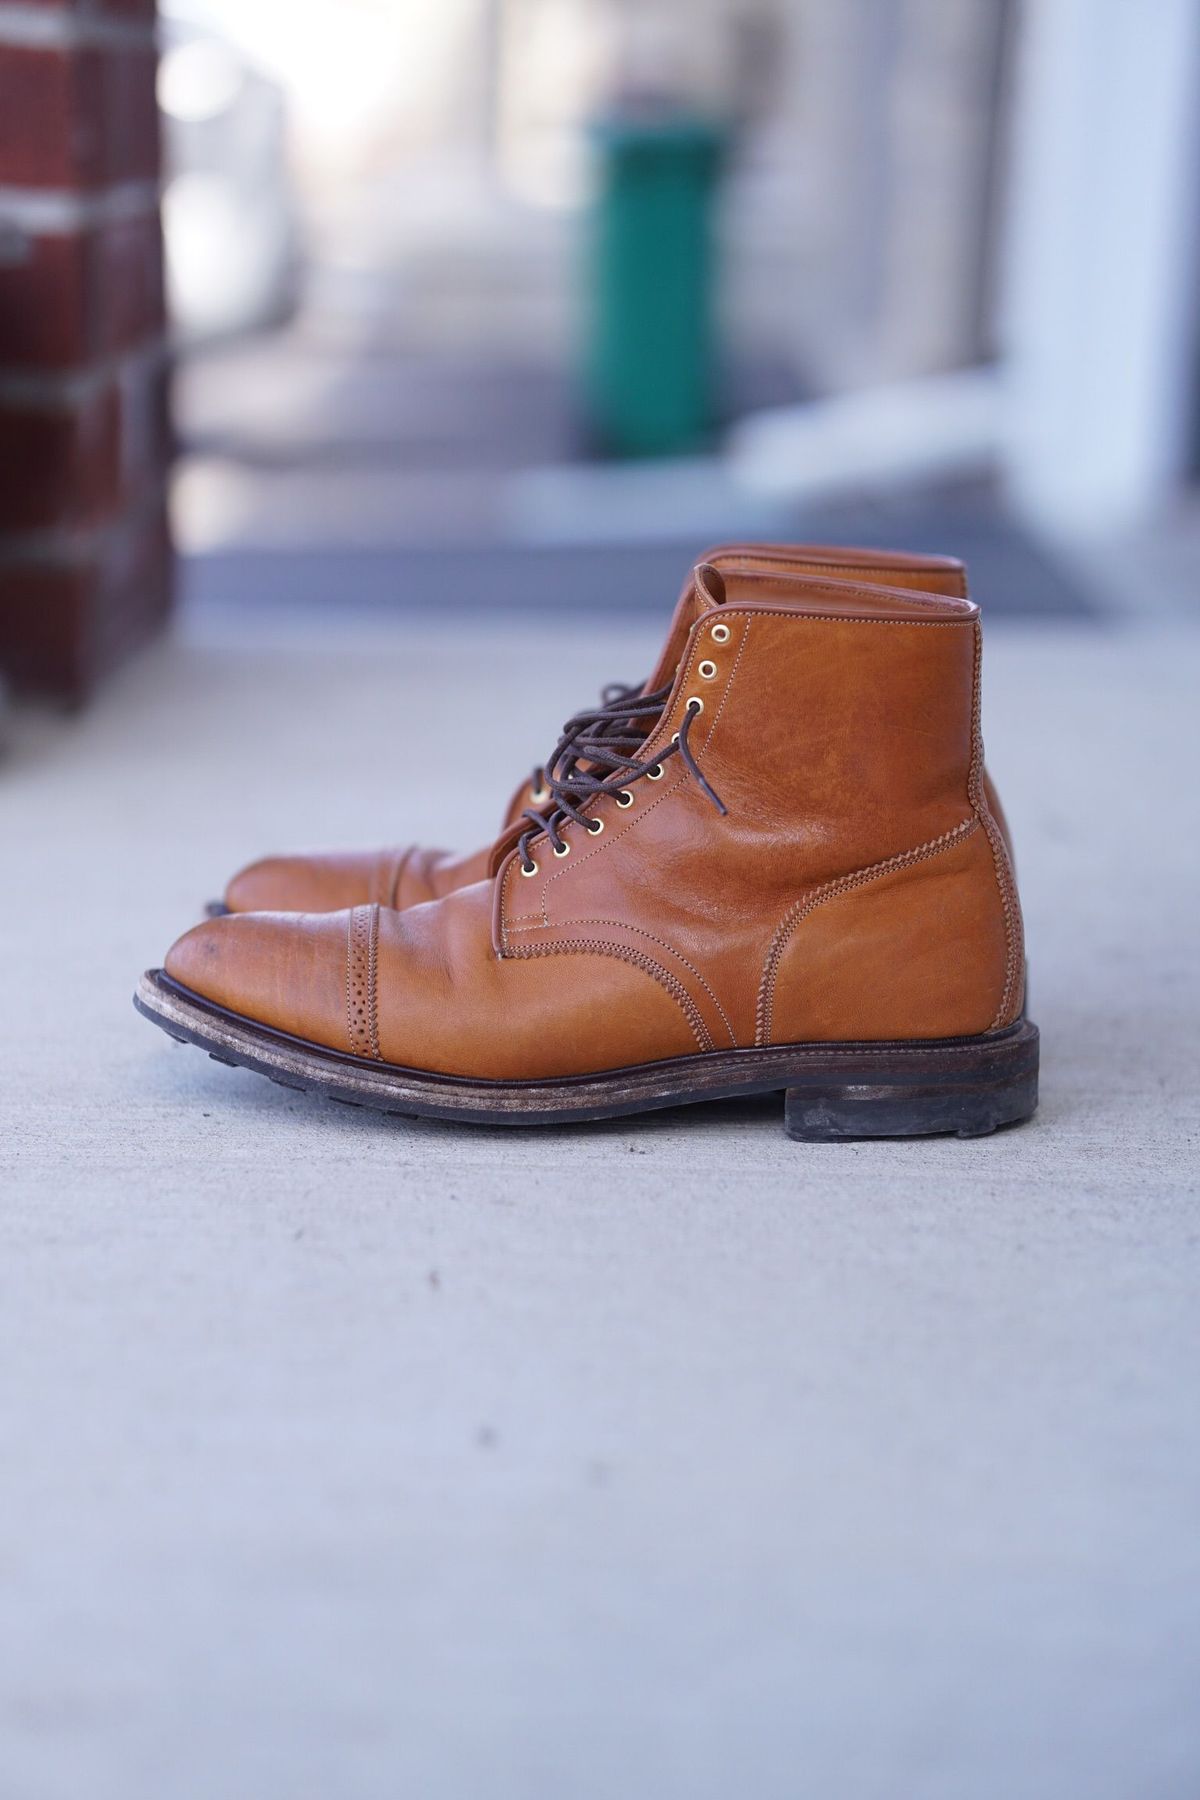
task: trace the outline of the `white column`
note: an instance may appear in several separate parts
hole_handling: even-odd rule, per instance
[[[1003,461],[1015,503],[1043,526],[1067,533],[1134,527],[1168,496],[1181,471],[1186,427],[1195,396],[1196,254],[1200,0],[1025,0],[1017,78],[1003,331],[1007,398]]]

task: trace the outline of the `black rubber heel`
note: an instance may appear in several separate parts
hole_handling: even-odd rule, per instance
[[[813,1142],[951,1134],[966,1138],[986,1135],[1003,1126],[1025,1121],[1035,1113],[1038,1097],[1039,1034],[1035,1025],[1022,1019],[1007,1030],[949,1044],[881,1047],[877,1058],[864,1053],[854,1070],[815,1058],[785,1091],[785,1127],[791,1139]]]

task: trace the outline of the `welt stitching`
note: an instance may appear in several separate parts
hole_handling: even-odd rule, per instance
[[[979,826],[979,819],[972,818],[921,845],[822,885],[795,903],[777,929],[764,966],[756,1012],[756,1043],[768,1045],[773,1027],[773,1006],[779,966],[784,951],[798,925],[822,904],[889,874],[931,858],[972,834]]]
[[[599,925],[631,932],[653,942],[673,956],[695,977],[711,1000],[730,1036],[732,1046],[736,1047],[736,1035],[716,994],[700,970],[686,957],[669,942],[646,930],[621,920],[589,916],[556,922],[560,925]],[[536,924],[512,927],[513,930],[528,931],[543,928]]]
[[[650,958],[630,947],[598,940],[563,940],[553,944],[519,946],[513,952],[514,958],[528,958],[561,954],[595,954],[606,955],[639,969],[651,976],[677,1004],[684,1015],[700,1050],[707,1051],[715,1048],[712,1038],[697,1007],[684,986],[667,970]]]

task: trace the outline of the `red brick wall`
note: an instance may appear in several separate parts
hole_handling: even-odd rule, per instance
[[[170,453],[161,235],[158,209],[159,135],[155,93],[154,0],[0,0],[0,668],[15,684],[73,700],[84,699],[104,672],[159,625],[169,607],[172,565],[165,511],[165,479]]]

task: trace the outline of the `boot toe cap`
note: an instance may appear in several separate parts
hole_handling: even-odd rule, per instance
[[[243,1018],[340,1051],[348,1049],[347,1004],[348,925],[352,916],[344,912],[313,915],[279,913],[235,914],[210,920],[192,928],[171,947],[164,964],[167,976],[181,987]]]

